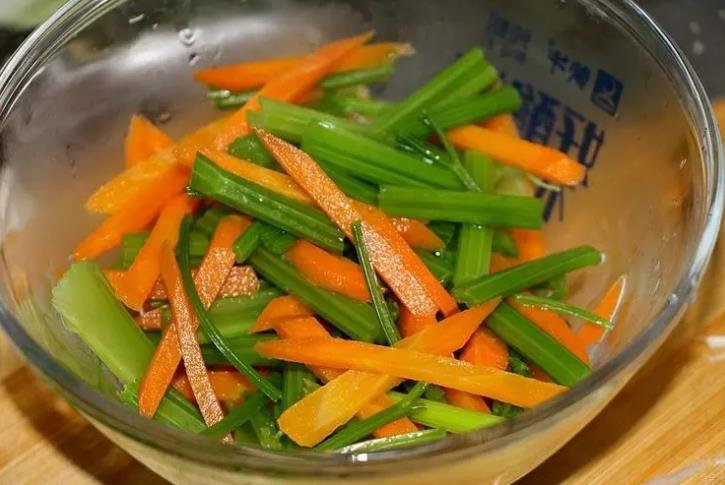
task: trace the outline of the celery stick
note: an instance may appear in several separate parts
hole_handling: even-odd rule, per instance
[[[264,167],[277,170],[281,169],[274,158],[268,152],[256,135],[254,133],[238,138],[228,146],[228,153],[236,157]]]
[[[438,441],[446,437],[447,432],[443,429],[428,429],[419,431],[389,436],[381,438],[364,441],[352,444],[340,449],[339,452],[343,454],[348,454],[399,449]]]
[[[200,413],[190,402],[173,389],[169,389],[160,403],[154,416],[154,420],[194,433],[199,433],[207,428]],[[123,389],[118,392],[119,399],[131,408],[138,411],[138,385],[135,383],[130,383],[125,385]]]
[[[452,433],[464,433],[487,427],[503,422],[505,420],[495,415],[468,410],[440,402],[424,399],[419,399],[409,415],[410,419],[415,422],[430,427],[444,429]],[[397,392],[390,392],[388,395],[395,401],[401,400],[405,395]]]

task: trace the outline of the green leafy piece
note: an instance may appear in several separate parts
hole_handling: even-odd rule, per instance
[[[177,248],[177,256],[186,294],[204,332],[216,347],[238,371],[249,378],[252,384],[270,399],[277,402],[281,397],[281,391],[263,377],[254,369],[238,357],[230,347],[228,342],[211,320],[198,295],[191,272],[188,247],[189,243],[189,233],[191,220],[188,216],[182,221]]]
[[[572,249],[553,254],[489,275],[485,275],[453,288],[453,294],[457,300],[464,303],[470,307],[484,302],[498,296],[509,296],[515,293],[538,285],[560,275],[585,267],[599,264],[602,260],[602,254],[591,246],[581,246]]]
[[[352,226],[352,230],[359,263],[361,265],[377,318],[383,333],[389,345],[393,345],[401,339],[397,326],[391,316],[380,286],[367,249],[364,240],[363,228],[360,221],[355,221]]]
[[[555,339],[519,313],[506,303],[501,303],[486,321],[486,326],[505,342],[543,370],[556,382],[565,386],[571,387],[591,373],[588,366]]]
[[[301,238],[307,239],[328,250],[339,253],[343,250],[343,235],[335,225],[321,211],[292,200],[223,170],[199,153],[193,168],[189,186],[207,197],[225,204],[266,223],[275,226]]]
[[[538,229],[542,226],[542,204],[539,199],[531,197],[505,196],[476,192],[468,192],[430,188],[426,189],[397,186],[381,186],[379,194],[379,205],[388,215],[409,217],[427,220],[437,220],[468,223],[501,228],[514,227]]]
[[[427,383],[419,382],[414,387],[409,393],[393,405],[367,418],[347,425],[330,437],[315,447],[316,450],[325,451],[337,450],[346,447],[372,433],[373,431],[386,424],[408,415],[416,402],[427,388]]]

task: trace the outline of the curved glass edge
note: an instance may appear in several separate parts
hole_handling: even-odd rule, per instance
[[[0,324],[31,365],[54,381],[65,398],[87,415],[122,434],[168,453],[211,465],[266,473],[330,475],[345,473],[381,473],[385,465],[396,462],[396,473],[418,464],[421,459],[449,462],[505,445],[522,437],[535,426],[546,427],[565,410],[569,409],[606,384],[609,380],[650,355],[676,325],[677,319],[692,298],[714,247],[723,211],[723,157],[718,129],[701,82],[680,50],[653,20],[631,0],[577,0],[582,4],[608,17],[646,48],[668,73],[688,105],[686,109],[695,128],[704,134],[696,138],[705,169],[707,212],[691,264],[675,289],[676,302],[663,308],[650,326],[621,352],[569,392],[513,420],[481,431],[451,436],[440,442],[392,452],[367,453],[363,456],[326,454],[310,452],[276,453],[249,447],[233,448],[143,419],[119,402],[92,389],[60,365],[34,342],[6,308],[0,305]],[[8,61],[0,73],[0,121],[5,119],[22,89],[37,69],[55,54],[64,42],[105,13],[125,0],[72,0],[33,32]]]

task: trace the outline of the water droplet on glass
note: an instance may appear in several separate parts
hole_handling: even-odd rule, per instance
[[[145,18],[145,14],[142,13],[137,15],[133,16],[128,19],[128,24],[133,25],[140,22]]]
[[[191,66],[195,66],[198,62],[200,57],[199,55],[195,53],[191,53],[189,56],[189,65]]]
[[[697,41],[693,42],[692,48],[692,52],[696,55],[698,55],[698,56],[703,54],[705,50],[705,45],[702,41],[696,40]]]
[[[192,46],[196,39],[196,34],[194,30],[189,28],[184,28],[178,32],[179,39],[183,45],[188,46]]]
[[[721,18],[719,19],[725,20],[725,9],[721,9],[719,10],[718,11],[718,16]]]
[[[679,168],[682,169],[686,166],[687,163],[687,159],[682,159],[679,164]]]
[[[675,293],[671,294],[667,297],[667,301],[668,305],[675,305],[679,302],[679,298]]]
[[[155,31],[156,30],[159,28],[159,24],[157,23],[153,23],[151,28]]]
[[[689,27],[692,33],[696,35],[700,34],[701,30],[700,24],[698,22],[694,21],[690,21],[689,23]]]

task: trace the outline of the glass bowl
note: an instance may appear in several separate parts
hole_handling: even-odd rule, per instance
[[[149,467],[173,482],[316,483],[337,481],[422,484],[453,480],[457,483],[511,482],[550,456],[598,413],[669,334],[694,294],[714,243],[722,212],[722,155],[717,130],[701,84],[679,50],[646,14],[631,1],[578,0],[419,2],[415,1],[171,0],[158,1],[72,0],[32,34],[0,72],[0,205],[2,326],[33,368],[107,436]],[[56,270],[66,267],[71,248],[100,220],[81,209],[86,196],[121,167],[121,146],[129,115],[141,111],[177,136],[218,115],[190,76],[193,68],[241,60],[307,52],[324,41],[375,28],[379,39],[411,41],[419,55],[401,62],[394,78],[379,94],[395,98],[403,95],[471,46],[482,45],[504,79],[519,88],[525,103],[516,118],[525,137],[564,149],[591,169],[585,186],[559,193],[544,193],[551,250],[587,242],[605,251],[608,259],[599,268],[570,276],[574,302],[590,306],[619,274],[628,275],[628,292],[615,329],[593,353],[594,373],[571,391],[504,424],[419,447],[390,452],[335,455],[307,452],[280,454],[252,448],[228,446],[144,420],[112,397],[117,383],[76,337],[66,331],[48,304]]]

